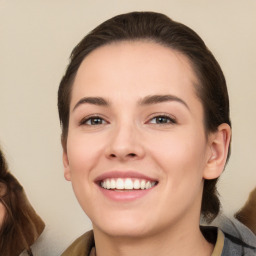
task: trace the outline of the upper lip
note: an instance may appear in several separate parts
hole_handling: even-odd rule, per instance
[[[96,177],[95,182],[99,182],[109,178],[109,179],[114,178],[125,178],[144,179],[150,181],[157,181],[156,179],[143,174],[139,173],[135,171],[111,171],[104,173]]]

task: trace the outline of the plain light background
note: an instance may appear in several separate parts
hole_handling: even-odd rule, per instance
[[[168,0],[164,1],[136,0],[125,1],[111,0],[106,1],[102,0],[52,0],[0,0],[0,144],[6,155],[10,169],[23,185],[31,202],[46,223],[47,227],[42,237],[35,247],[36,256],[53,256],[58,255],[77,237],[92,226],[76,201],[71,185],[63,179],[62,152],[60,141],[60,130],[57,111],[57,91],[59,83],[68,62],[69,55],[74,46],[92,29],[100,23],[113,16],[122,13],[132,11],[151,11],[162,12],[194,29],[204,40],[219,62],[226,76],[231,102],[231,115],[233,127],[232,153],[230,161],[219,183],[219,189],[223,206],[223,210],[227,215],[231,215],[243,205],[249,193],[256,185],[256,68],[256,0],[192,0]]]

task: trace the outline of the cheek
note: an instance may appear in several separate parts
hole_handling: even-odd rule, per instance
[[[76,186],[89,182],[91,178],[91,172],[98,163],[101,156],[103,152],[103,148],[102,141],[100,144],[100,139],[94,136],[90,136],[87,134],[80,134],[72,131],[69,135],[67,142],[67,150],[71,179],[72,183]]]
[[[167,177],[167,182],[171,183],[171,187],[174,189],[182,185],[187,186],[188,184],[192,185],[194,180],[195,185],[201,182],[203,175],[203,171],[205,167],[206,160],[205,156],[206,148],[206,143],[205,139],[202,135],[195,135],[199,132],[184,133],[175,133],[175,136],[165,136],[165,138],[159,138],[155,140],[154,145],[151,149],[151,153],[155,160],[164,172]]]

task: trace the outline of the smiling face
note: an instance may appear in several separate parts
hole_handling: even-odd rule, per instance
[[[195,92],[195,87],[198,82],[187,58],[183,55],[171,49],[152,42],[135,41],[114,43],[96,49],[86,57],[79,68],[73,85],[70,109],[70,116],[66,150],[63,155],[66,179],[71,181],[77,198],[82,208],[92,221],[94,229],[109,235],[122,236],[144,236],[176,228],[198,228],[204,177],[216,178],[216,171],[209,175],[209,165],[213,152],[211,141],[207,138],[203,123],[203,107]]]

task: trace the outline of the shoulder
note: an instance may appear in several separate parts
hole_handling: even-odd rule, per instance
[[[224,243],[222,255],[226,256],[230,255],[234,256],[238,256],[242,255],[247,256],[251,256],[256,255],[256,236],[245,226],[234,218],[228,218],[224,216],[221,216],[218,221],[218,225],[217,226],[221,229],[224,234]]]
[[[94,241],[93,232],[92,230],[88,232],[87,232],[75,240],[61,255],[62,256],[87,256],[89,255],[92,248],[93,246],[94,248]]]

